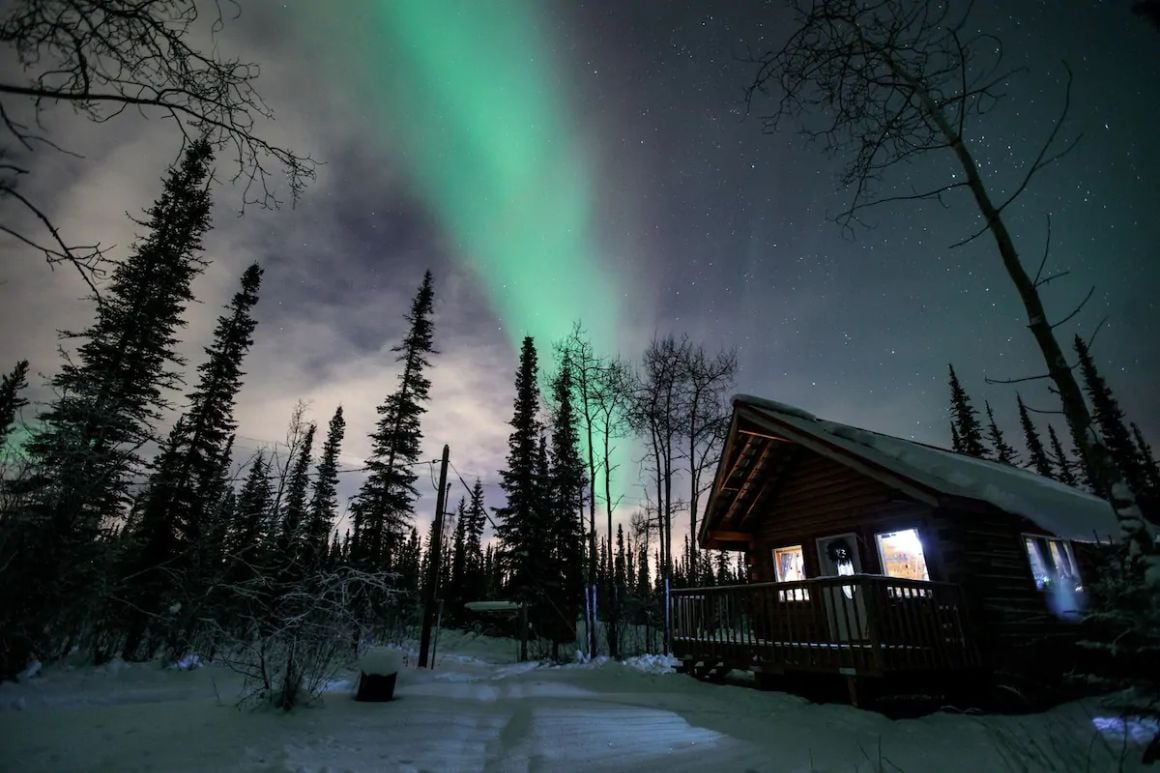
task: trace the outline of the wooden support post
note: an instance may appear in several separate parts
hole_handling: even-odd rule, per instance
[[[847,676],[846,678],[848,691],[851,705],[857,708],[861,708],[859,702],[858,681],[858,677],[854,676]]]
[[[443,513],[445,504],[446,483],[449,460],[449,446],[445,444],[443,448],[436,506],[435,518],[430,549],[429,569],[424,596],[424,607],[418,665],[422,668],[428,667],[428,657],[435,614],[435,603],[438,581],[440,574],[440,564],[442,540]]]
[[[520,623],[521,627],[520,650],[520,662],[527,662],[527,646],[528,624],[528,619],[527,602],[522,602],[520,609]]]

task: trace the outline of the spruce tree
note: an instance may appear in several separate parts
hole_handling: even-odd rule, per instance
[[[1017,392],[1017,400],[1020,422],[1024,434],[1025,444],[1029,457],[1029,466],[1035,469],[1038,474],[1051,478],[1055,478],[1049,458],[1027,409],[1019,394]]]
[[[122,594],[128,601],[124,658],[134,659],[148,619],[158,619],[161,607],[168,607],[180,596],[186,602],[201,595],[213,568],[205,562],[217,551],[204,542],[224,487],[235,423],[233,414],[236,396],[242,383],[241,363],[252,342],[252,335],[256,325],[251,312],[257,303],[262,271],[255,263],[243,273],[240,288],[218,320],[212,344],[204,349],[207,359],[198,368],[199,383],[189,396],[187,409],[174,426],[157,460],[143,495],[138,516],[122,558],[120,574],[127,581]]]
[[[1050,446],[1056,467],[1057,473],[1054,477],[1058,480],[1070,486],[1077,486],[1078,482],[1073,472],[1073,465],[1066,453],[1053,427],[1049,425],[1048,429]]]
[[[469,517],[467,512],[466,499],[461,496],[456,513],[456,520],[452,542],[448,589],[446,596],[452,618],[457,620],[461,617],[463,603],[467,600],[466,576],[467,572],[467,528]]]
[[[263,451],[259,451],[250,466],[247,476],[237,497],[235,515],[226,537],[226,559],[230,565],[229,580],[233,582],[244,582],[252,579],[264,569],[263,545],[269,512],[273,498],[269,463]]]
[[[616,551],[614,562],[613,585],[617,599],[622,599],[627,595],[628,583],[628,565],[624,533],[622,524],[617,524]]]
[[[42,426],[29,445],[36,466],[54,481],[45,503],[59,521],[57,533],[70,533],[72,524],[93,533],[101,516],[115,515],[127,501],[127,479],[144,466],[136,449],[153,438],[153,428],[168,406],[162,394],[180,384],[179,369],[183,362],[176,352],[177,335],[186,305],[193,300],[189,285],[206,264],[199,257],[202,236],[210,229],[210,199],[206,186],[212,154],[209,144],[198,140],[187,149],[182,164],[169,173],[161,196],[148,212],[147,234],[126,260],[117,264],[97,309],[95,322],[85,332],[67,337],[82,339],[75,361],[68,360],[51,383],[59,397],[40,418]]]
[[[291,471],[277,539],[278,558],[288,572],[291,566],[298,566],[294,573],[299,573],[302,567],[298,560],[302,554],[306,537],[305,526],[307,515],[307,498],[310,481],[309,470],[312,460],[313,441],[317,426],[312,423],[307,426]]]
[[[553,407],[551,433],[551,521],[549,528],[554,544],[554,557],[559,586],[553,602],[568,625],[558,632],[560,641],[576,639],[574,622],[579,614],[584,588],[584,498],[587,487],[584,462],[580,452],[579,418],[573,403],[575,391],[570,359],[566,353],[552,384]]]
[[[639,547],[639,555],[637,561],[637,576],[635,582],[636,587],[639,594],[646,597],[652,593],[652,585],[650,577],[650,572],[648,550],[648,546],[646,541],[642,540]]]
[[[996,422],[989,402],[985,401],[985,411],[988,418],[988,435],[990,440],[995,461],[1013,466],[1018,465],[1018,458],[1015,449],[1006,442],[1005,437]]]
[[[115,265],[96,309],[95,320],[83,333],[64,335],[82,342],[51,382],[56,398],[40,418],[40,425],[27,446],[34,473],[27,483],[20,522],[29,526],[5,541],[5,553],[0,555],[0,586],[32,588],[13,604],[7,593],[0,593],[0,639],[27,634],[41,641],[48,619],[56,617],[71,626],[89,610],[95,592],[103,586],[94,575],[106,562],[103,552],[111,543],[103,539],[130,502],[130,482],[145,469],[140,449],[155,439],[155,427],[168,405],[164,394],[179,385],[182,360],[175,349],[185,307],[192,299],[190,283],[202,270],[201,239],[210,226],[210,198],[207,185],[212,154],[209,143],[200,140],[190,143],[179,166],[170,170],[161,195],[147,212],[146,235],[136,243],[129,256]],[[0,640],[0,650],[20,651],[11,649]],[[0,663],[0,675],[9,669]]]
[[[524,337],[515,380],[516,391],[506,468],[500,471],[500,485],[506,495],[506,506],[493,509],[497,517],[497,535],[502,545],[501,559],[509,591],[515,599],[531,604],[538,600],[539,590],[550,562],[551,548],[543,511],[544,498],[541,489],[539,398],[537,383],[537,354],[532,337]]]
[[[410,325],[408,333],[401,345],[393,348],[403,366],[398,388],[378,409],[379,419],[371,436],[373,456],[365,463],[370,472],[352,508],[357,555],[352,557],[356,564],[375,569],[387,569],[390,554],[413,514],[414,502],[418,495],[414,484],[417,479],[412,467],[420,458],[422,437],[420,422],[429,395],[430,381],[424,374],[430,364],[427,356],[434,354],[432,315],[434,294],[431,274],[428,270],[413,300],[410,312],[406,317]]]
[[[12,371],[0,378],[0,452],[4,451],[8,433],[15,421],[18,411],[27,404],[27,400],[22,397],[20,393],[27,387],[27,373],[29,364],[27,360],[20,360]]]
[[[950,376],[952,421],[957,429],[961,452],[982,459],[989,458],[983,440],[983,431],[977,416],[977,412],[971,404],[969,398],[960,383],[954,370],[953,366],[948,366]]]
[[[1111,459],[1134,494],[1147,490],[1146,473],[1137,447],[1128,429],[1124,415],[1105,380],[1100,374],[1083,339],[1077,335],[1074,340],[1074,347],[1077,353],[1086,391],[1093,407],[1092,417],[1099,430]]]
[[[333,527],[337,513],[338,460],[345,429],[343,410],[339,405],[330,421],[327,434],[318,463],[301,544],[301,560],[306,570],[316,570],[323,564],[327,554],[328,538]],[[330,552],[332,563],[338,563],[341,554],[333,548],[338,546],[338,533],[334,533],[334,545]]]
[[[1138,426],[1133,422],[1130,426],[1144,470],[1145,476],[1149,487],[1154,495],[1160,493],[1160,466],[1158,466],[1151,447],[1146,441]]]
[[[724,550],[718,550],[716,554],[716,575],[715,579],[717,585],[727,585],[732,584],[732,575],[728,557]]]
[[[484,564],[483,539],[487,517],[482,482],[477,478],[470,493],[465,528],[465,584],[469,591],[469,595],[480,593],[485,585],[486,575]]]
[[[399,577],[399,584],[402,589],[416,594],[420,587],[420,580],[421,544],[418,530],[412,526],[409,531],[409,536],[406,541],[400,543],[395,567]]]

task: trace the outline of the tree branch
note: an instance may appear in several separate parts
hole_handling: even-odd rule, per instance
[[[1051,330],[1064,324],[1076,316],[1082,309],[1094,294],[1095,286],[1093,285],[1084,298],[1071,313],[1059,321],[1050,325]]]

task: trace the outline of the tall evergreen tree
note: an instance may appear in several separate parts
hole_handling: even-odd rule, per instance
[[[413,515],[414,502],[418,495],[414,484],[418,477],[411,468],[420,458],[422,437],[420,422],[429,394],[430,382],[424,373],[430,364],[428,358],[434,352],[432,315],[434,295],[432,275],[427,271],[406,318],[410,326],[402,344],[393,348],[403,366],[398,387],[378,408],[379,418],[372,436],[372,457],[366,462],[370,472],[352,508],[354,519],[357,555],[351,557],[355,563],[378,569],[384,569],[394,546]]]
[[[1073,472],[1073,465],[1066,453],[1053,427],[1048,425],[1049,441],[1057,472],[1055,478],[1070,486],[1076,486],[1078,482]]]
[[[29,364],[27,360],[20,360],[12,371],[0,378],[0,453],[4,450],[6,439],[11,427],[15,421],[18,411],[27,404],[27,400],[22,397],[21,393],[27,386],[27,373]]]
[[[1155,493],[1160,493],[1160,466],[1158,466],[1151,447],[1145,439],[1138,426],[1133,421],[1130,425],[1149,487]]]
[[[300,572],[302,567],[298,560],[302,554],[306,538],[305,528],[307,516],[307,499],[310,482],[309,470],[312,460],[313,441],[317,426],[312,423],[307,426],[291,471],[277,541],[279,561],[286,567],[293,565],[299,567],[296,571]]]
[[[130,501],[130,481],[144,469],[140,449],[154,439],[154,429],[167,405],[164,392],[179,386],[182,361],[175,349],[185,307],[192,299],[190,284],[206,264],[200,259],[201,239],[210,226],[210,198],[207,187],[212,151],[208,141],[191,142],[179,166],[169,171],[161,195],[147,212],[146,233],[127,258],[116,265],[97,308],[94,322],[81,334],[66,334],[82,342],[52,381],[56,397],[27,446],[35,472],[27,486],[22,534],[4,542],[16,556],[0,555],[0,586],[34,588],[16,599],[0,592],[0,639],[24,633],[42,641],[47,618],[55,616],[72,624],[76,605],[86,609],[100,585],[93,575],[106,561],[100,556],[109,543],[100,541]]]
[[[457,509],[453,540],[452,538],[448,589],[446,593],[447,602],[453,619],[458,620],[461,615],[463,602],[468,601],[466,580],[467,576],[467,527],[469,519],[465,497],[461,497]]]
[[[996,422],[989,402],[985,401],[985,411],[988,418],[988,434],[992,447],[994,459],[999,462],[1013,466],[1018,465],[1018,458],[1015,449],[1006,442],[1005,437]]]
[[[978,419],[977,412],[972,406],[969,398],[960,383],[954,370],[953,366],[948,366],[950,376],[952,421],[957,429],[961,452],[982,459],[989,458],[984,444],[982,427]]]
[[[416,594],[420,588],[421,543],[418,530],[413,525],[409,530],[409,535],[405,542],[400,542],[395,569],[398,575],[398,582],[401,589]]]
[[[1077,335],[1074,340],[1074,347],[1079,357],[1079,363],[1086,391],[1093,407],[1092,417],[1100,432],[1109,455],[1133,493],[1139,493],[1147,490],[1147,477],[1138,449],[1128,429],[1124,415],[1112,393],[1111,388],[1100,374],[1083,339]]]
[[[651,594],[653,589],[650,577],[650,571],[647,541],[641,539],[639,547],[639,555],[637,561],[637,576],[635,582],[638,593],[643,596],[647,596]]]
[[[143,467],[137,448],[153,438],[153,428],[167,406],[162,393],[180,384],[179,367],[184,363],[176,352],[177,335],[186,305],[193,300],[189,285],[206,264],[199,257],[202,238],[210,226],[210,199],[206,186],[212,154],[209,143],[197,140],[187,150],[181,165],[169,173],[161,196],[148,212],[147,234],[127,259],[117,265],[97,310],[95,322],[80,335],[76,361],[68,361],[51,383],[59,396],[40,418],[42,426],[29,444],[36,466],[52,480],[45,504],[61,522],[57,533],[68,534],[72,524],[95,531],[102,516],[115,515],[127,501],[127,479]]]
[[[470,493],[466,516],[465,533],[465,584],[469,591],[468,595],[475,595],[481,592],[485,585],[487,575],[484,566],[483,537],[487,517],[482,482],[477,478]]]
[[[551,521],[548,527],[554,543],[553,548],[559,590],[553,600],[564,624],[557,632],[559,641],[574,640],[576,634],[574,622],[578,617],[584,589],[584,495],[587,487],[584,462],[580,452],[579,420],[573,401],[575,391],[570,360],[566,351],[561,366],[552,383],[551,470],[550,501]]]
[[[1038,474],[1051,478],[1055,477],[1049,458],[1026,406],[1017,392],[1017,402],[1021,426],[1024,434],[1025,442],[1029,457],[1029,466],[1033,467]]]
[[[211,566],[205,562],[214,551],[203,542],[223,488],[229,462],[229,449],[236,424],[233,414],[236,396],[242,384],[242,361],[250,346],[256,323],[251,313],[257,302],[262,270],[254,263],[243,274],[239,290],[218,319],[212,344],[204,349],[207,359],[198,368],[198,385],[189,395],[187,409],[176,423],[156,461],[141,502],[139,515],[123,556],[121,576],[128,578],[122,595],[129,600],[124,658],[134,658],[149,618],[158,619],[159,608],[171,605],[179,594],[187,604],[190,598],[201,596],[202,587],[210,581]]]
[[[274,495],[271,478],[271,463],[260,450],[254,458],[236,500],[234,516],[225,537],[225,569],[223,578],[228,589],[227,617],[248,610],[252,616],[257,613],[266,600],[264,587],[253,587],[255,581],[268,573],[267,533],[269,514],[273,505]]]
[[[627,595],[628,585],[628,565],[624,533],[622,524],[618,524],[616,536],[616,550],[614,562],[613,583],[614,591],[618,599],[623,599]]]
[[[540,434],[537,354],[532,337],[524,337],[515,380],[516,392],[506,468],[500,471],[501,487],[506,495],[506,506],[493,509],[497,517],[497,533],[502,545],[502,560],[509,591],[515,598],[530,604],[539,601],[539,589],[551,559],[551,544],[544,513],[540,469]]]
[[[308,506],[301,547],[302,564],[309,570],[319,568],[323,562],[329,535],[334,525],[337,513],[338,459],[345,430],[344,410],[339,405],[330,421],[326,438],[317,467],[311,498]],[[338,537],[337,531],[333,537],[337,543]]]

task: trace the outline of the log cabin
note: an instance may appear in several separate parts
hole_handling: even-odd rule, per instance
[[[673,651],[683,670],[702,677],[734,668],[752,670],[759,676],[845,676],[854,703],[863,686],[954,678],[1060,672],[1075,641],[1096,545],[1113,542],[1118,529],[1114,512],[1106,501],[1029,471],[822,419],[797,408],[751,396],[734,397],[732,419],[696,540],[704,549],[744,551],[749,581],[741,586],[676,589],[671,594]]]

